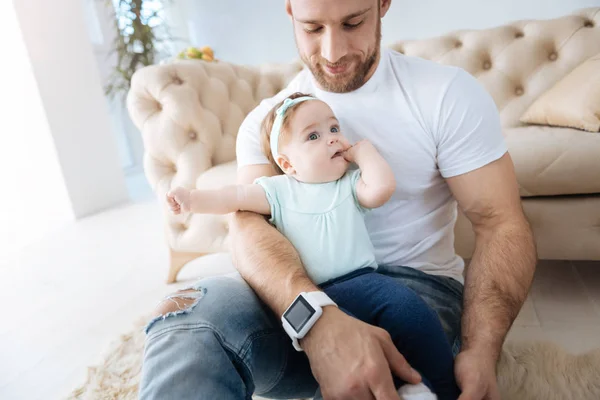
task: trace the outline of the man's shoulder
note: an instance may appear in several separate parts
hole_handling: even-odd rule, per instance
[[[314,94],[315,88],[313,79],[310,71],[308,68],[304,68],[291,80],[285,90],[292,92],[303,92],[309,94]]]
[[[304,92],[309,94],[313,94],[314,89],[310,75],[310,73],[306,68],[297,74],[288,84],[285,88],[273,96],[262,99],[258,105],[248,114],[244,122],[252,123],[256,123],[263,120],[270,110],[277,104],[282,101],[287,97],[296,92]]]
[[[450,84],[461,70],[459,67],[444,64],[423,58],[415,56],[406,55],[390,49],[387,50],[390,63],[394,71],[402,81],[403,78],[419,86],[426,84],[430,85],[434,83],[437,85],[446,86]]]
[[[273,96],[262,99],[259,104],[246,115],[239,128],[237,137],[236,150],[237,158],[239,167],[254,164],[268,164],[268,160],[262,151],[260,140],[260,131],[262,122],[272,108],[287,97],[292,94],[299,91],[311,93],[311,88],[312,82],[309,71],[305,69],[296,75],[285,88]]]
[[[416,106],[426,115],[437,118],[443,102],[450,104],[460,98],[464,98],[462,104],[467,106],[471,103],[477,103],[483,101],[489,96],[479,81],[467,71],[459,67],[445,64],[413,56],[407,56],[391,50],[389,55],[392,67],[404,91],[408,93],[408,97],[417,103]]]
[[[462,68],[457,66],[442,64],[438,62],[413,56],[407,56],[397,52],[392,52],[390,56],[393,58],[398,65],[403,65],[402,69],[405,75],[400,77],[405,79],[405,83],[409,82],[409,88],[415,89],[415,98],[424,99],[428,101],[435,99],[439,101],[445,100],[452,101],[458,97],[467,97],[467,101],[479,102],[489,95],[479,80],[469,72]]]

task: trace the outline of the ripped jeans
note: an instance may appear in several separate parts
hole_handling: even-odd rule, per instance
[[[276,399],[313,397],[318,391],[318,385],[312,374],[306,353],[294,351],[291,341],[281,326],[280,319],[261,301],[239,275],[203,279],[194,286],[195,290],[179,296],[172,296],[172,300],[188,297],[194,300],[191,306],[155,319],[146,327],[147,337],[139,394],[141,399],[199,399],[250,400],[253,394]],[[454,356],[458,352],[462,306],[462,284],[451,278],[429,275],[411,268],[380,266],[377,272],[397,279],[418,294],[437,313],[447,338],[453,345]]]

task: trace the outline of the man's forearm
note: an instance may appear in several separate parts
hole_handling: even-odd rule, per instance
[[[477,237],[475,250],[471,262],[466,271],[462,328],[462,345],[464,350],[474,348],[486,351],[497,361],[504,339],[526,298],[533,278],[537,258],[535,245],[530,226],[524,218],[515,218],[515,222],[508,222],[483,228],[475,229]]]
[[[260,215],[248,212],[237,212],[230,221],[233,259],[236,267],[240,274],[266,304],[280,317],[300,291],[314,291],[319,289],[308,277],[295,248],[282,234],[273,227]]]

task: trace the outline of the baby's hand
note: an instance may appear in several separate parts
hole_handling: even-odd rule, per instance
[[[190,211],[190,191],[187,189],[182,187],[178,187],[169,191],[166,196],[167,202],[172,213],[176,215]]]
[[[356,143],[352,146],[347,149],[343,154],[344,158],[349,162],[359,163],[358,162],[362,155],[370,151],[375,149],[371,142],[366,139],[363,139]]]

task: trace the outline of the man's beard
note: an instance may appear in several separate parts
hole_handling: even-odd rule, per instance
[[[330,64],[326,61],[322,59],[313,66],[309,60],[304,57],[302,59],[311,72],[318,84],[323,90],[336,93],[345,93],[353,91],[364,85],[371,70],[379,58],[381,34],[381,21],[378,19],[376,33],[374,49],[369,53],[363,62],[359,55],[348,56],[341,59],[335,64]],[[352,71],[346,71],[338,76],[333,76],[325,72],[323,64],[333,67],[346,65],[354,67]],[[353,75],[346,75],[349,73]]]

